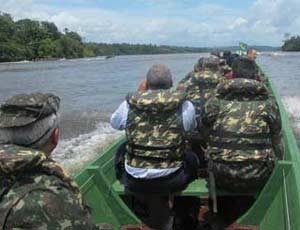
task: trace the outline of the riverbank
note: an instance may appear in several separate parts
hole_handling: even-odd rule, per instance
[[[138,55],[168,54],[191,53],[203,53],[210,52],[214,50],[229,50],[233,51],[240,48],[236,46],[218,47],[196,47],[180,46],[166,45],[144,44],[114,43],[107,43],[85,42],[83,38],[77,33],[66,28],[61,32],[54,23],[45,21],[40,21],[28,19],[14,20],[11,15],[0,12],[0,23],[2,31],[0,31],[1,44],[0,45],[0,62],[11,62],[27,60],[30,61],[47,61],[63,59],[88,58],[103,56]],[[249,46],[262,51],[279,51],[278,47],[264,46]]]

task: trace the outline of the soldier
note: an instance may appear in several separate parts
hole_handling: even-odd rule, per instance
[[[226,49],[223,53],[222,58],[220,60],[220,67],[223,75],[225,75],[231,71],[231,67],[228,62],[230,58],[231,54],[232,56],[231,51],[227,50]]]
[[[162,194],[167,195],[176,191],[183,190],[191,181],[197,177],[197,170],[199,163],[196,155],[186,150],[186,145],[184,135],[184,131],[192,130],[196,127],[195,110],[191,102],[185,100],[185,95],[184,91],[175,91],[170,89],[173,83],[170,71],[165,65],[153,65],[150,69],[147,75],[147,86],[148,90],[128,95],[126,101],[124,101],[114,113],[111,118],[111,126],[117,129],[125,129],[127,138],[125,167],[124,178],[123,182],[128,190],[137,194]],[[161,199],[160,201],[153,197],[146,200],[150,201],[147,205],[157,210],[152,210],[150,217],[155,222],[151,227],[162,229],[169,229],[171,223],[168,212],[162,212],[167,209],[161,202],[167,205],[169,199]]]
[[[63,170],[55,161],[50,158],[50,154],[56,146],[58,142],[59,131],[58,127],[59,123],[59,111],[60,100],[57,96],[50,94],[35,93],[33,94],[21,94],[10,98],[0,107],[0,209],[0,229],[98,229],[91,223],[88,208],[82,201],[82,197],[74,182],[65,174]]]
[[[215,96],[209,100],[205,106],[205,111],[202,118],[203,122],[211,127],[208,144],[209,170],[213,173],[217,187],[230,190],[236,192],[255,192],[259,191],[268,179],[273,169],[276,159],[282,157],[282,152],[276,147],[280,142],[281,121],[278,107],[274,99],[269,97],[268,92],[264,84],[255,79],[256,72],[255,63],[251,60],[247,58],[240,58],[238,61],[238,67],[233,69],[235,78],[230,80],[223,80],[217,87],[217,92]]]
[[[188,139],[192,149],[198,155],[201,160],[201,168],[205,168],[206,166],[203,149],[206,148],[206,144],[204,138],[207,131],[207,127],[204,127],[201,122],[201,114],[203,111],[205,102],[212,96],[214,95],[216,86],[223,77],[221,71],[219,63],[219,59],[215,58],[203,58],[205,57],[199,59],[198,64],[201,64],[200,71],[190,73],[190,79],[185,84],[187,97],[186,98],[192,102],[195,107],[196,111],[196,118],[198,122],[198,130],[191,132],[187,132],[186,135],[187,139]]]
[[[194,105],[196,109],[196,114],[199,115],[203,109],[204,104],[214,93],[216,87],[219,82],[222,78],[222,74],[220,68],[218,59],[210,58],[200,58],[198,62],[200,64],[201,62],[201,70],[197,72],[192,72],[190,75],[190,80],[186,83],[186,87],[187,99],[191,101]]]

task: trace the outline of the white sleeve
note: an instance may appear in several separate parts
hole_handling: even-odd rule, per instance
[[[110,119],[110,123],[113,128],[115,129],[122,130],[126,128],[127,118],[128,116],[129,106],[127,102],[128,101],[123,101],[118,108],[112,115]]]
[[[197,125],[196,118],[196,114],[195,109],[193,105],[190,101],[185,101],[182,105],[182,112],[183,126],[185,131],[191,131],[195,129]]]

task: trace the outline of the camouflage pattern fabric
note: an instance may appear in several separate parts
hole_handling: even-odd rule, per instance
[[[232,80],[223,80],[217,87],[217,94],[207,102],[202,121],[211,127],[207,152],[214,165],[213,170],[216,177],[216,181],[222,183],[216,185],[238,190],[239,192],[243,187],[248,188],[247,182],[257,184],[256,190],[262,185],[259,181],[265,181],[272,171],[276,158],[273,146],[272,137],[280,134],[281,126],[280,113],[277,105],[273,98],[269,98],[266,87],[260,82],[254,80],[244,79],[234,79]],[[237,180],[238,186],[234,185]]]
[[[224,189],[232,192],[247,193],[254,193],[260,190],[264,186],[273,170],[274,166],[274,159],[268,157],[264,158],[260,158],[259,160],[240,161],[232,162],[228,162],[220,161],[222,162],[214,161],[213,164],[213,169],[214,175],[216,179],[216,184],[218,188]]]
[[[228,65],[226,64],[221,66],[221,71],[223,75],[227,74],[228,73],[233,70],[232,69],[232,68]]]
[[[0,148],[0,212],[0,229],[94,229],[98,229],[90,221],[89,212],[83,201],[76,184],[66,175],[58,164],[50,159],[49,160],[43,152],[14,145],[1,145]]]
[[[156,90],[152,91],[148,91],[127,96],[127,100],[130,107],[127,120],[126,134],[128,142],[127,151],[128,153],[126,157],[127,163],[133,167],[144,168],[168,168],[179,167],[182,163],[182,159],[185,146],[184,147],[185,142],[183,134],[183,128],[181,112],[181,106],[185,96],[184,91],[160,90]]]
[[[195,72],[193,73],[189,82],[187,85],[187,99],[191,101],[194,105],[196,109],[197,114],[199,114],[203,109],[204,104],[210,97],[214,95],[216,87],[222,77],[220,73],[221,72],[216,72],[208,70],[203,70],[205,71]]]
[[[50,115],[57,112],[59,108],[60,103],[60,99],[56,96],[52,94],[35,93],[31,94],[19,94],[8,99],[5,103],[1,105],[0,110],[0,128],[5,128],[25,126]]]

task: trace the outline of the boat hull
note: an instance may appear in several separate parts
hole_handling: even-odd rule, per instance
[[[235,223],[226,229],[249,229],[272,230],[295,230],[300,229],[300,159],[299,150],[292,130],[289,123],[289,119],[279,96],[271,82],[267,82],[271,94],[275,97],[280,109],[282,124],[282,130],[285,152],[284,159],[277,162],[274,171],[266,184],[262,190],[255,198],[253,205],[244,213],[236,219]],[[91,208],[93,221],[96,223],[110,223],[115,229],[119,229],[123,226],[128,225],[137,225],[142,224],[140,220],[126,204],[123,198],[124,194],[123,188],[118,182],[115,176],[114,165],[114,159],[118,146],[125,141],[125,137],[121,137],[105,150],[99,154],[96,160],[86,165],[75,177],[76,180],[84,197]],[[194,183],[178,196],[186,196],[207,197],[208,193],[207,185],[201,184],[205,182],[200,180],[198,184]],[[222,194],[222,192],[218,192],[218,196],[235,196],[232,194]],[[239,226],[244,226],[244,228],[238,227]]]

